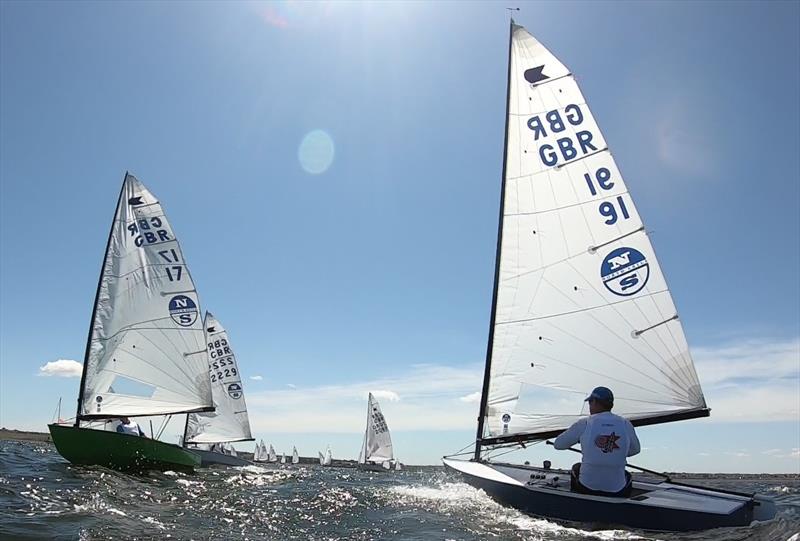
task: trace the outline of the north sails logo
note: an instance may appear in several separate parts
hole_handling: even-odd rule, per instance
[[[607,255],[601,264],[601,278],[606,288],[613,293],[620,296],[630,296],[639,292],[647,283],[649,276],[649,265],[644,255],[636,249],[628,247],[623,247],[614,250]]]
[[[227,392],[233,399],[237,399],[241,398],[242,394],[243,394],[241,385],[237,383],[231,383],[227,388]]]
[[[182,326],[188,327],[194,324],[198,317],[199,312],[196,303],[190,298],[184,295],[175,295],[170,301],[168,307],[170,315],[173,321]]]

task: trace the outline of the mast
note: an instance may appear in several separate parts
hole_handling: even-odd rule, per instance
[[[474,461],[480,461],[481,442],[484,428],[485,410],[487,405],[490,380],[492,355],[499,283],[505,199],[507,155],[508,151],[509,109],[511,86],[511,59],[514,22],[511,17],[509,31],[507,85],[507,91],[505,115],[505,124],[504,145],[499,212],[494,281],[493,294],[483,384],[479,412],[475,446]]]
[[[118,215],[128,175],[128,171],[126,171],[120,191],[113,219],[110,228],[100,274],[97,285],[95,299],[92,312],[87,339],[81,377],[75,423],[74,427],[79,427],[84,392],[84,388],[91,345],[99,297],[102,283],[108,258],[109,249]]]

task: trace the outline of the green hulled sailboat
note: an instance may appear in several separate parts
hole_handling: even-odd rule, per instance
[[[63,457],[75,464],[98,465],[125,470],[163,469],[189,470],[200,465],[199,457],[184,448],[155,439],[116,432],[117,420],[123,417],[162,416],[213,410],[206,345],[198,297],[178,242],[158,200],[132,175],[126,173],[108,240],[94,305],[84,360],[75,425],[51,424],[49,428],[55,446]]]

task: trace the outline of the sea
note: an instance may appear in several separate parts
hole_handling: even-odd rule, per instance
[[[49,443],[0,441],[0,540],[172,539],[177,540],[482,540],[737,540],[800,541],[800,480],[797,476],[781,479],[703,479],[703,483],[721,488],[765,493],[775,498],[779,511],[776,519],[744,528],[725,528],[687,534],[673,534],[593,527],[583,524],[565,524],[528,516],[500,504],[439,468],[415,469],[386,473],[370,473],[344,468],[323,468],[319,466],[284,466],[199,469],[196,473],[154,472],[144,475],[130,475],[99,467],[81,467],[68,464]]]

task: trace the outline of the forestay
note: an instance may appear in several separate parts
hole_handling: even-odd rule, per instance
[[[488,359],[488,384],[484,388],[482,440],[486,443],[547,437],[568,427],[582,415],[582,400],[594,386],[603,385],[612,388],[616,396],[614,412],[642,423],[707,414],[705,401],[671,295],[640,217],[601,132],[575,80],[568,69],[522,27],[512,24],[510,51],[507,135],[495,300]]]
[[[115,214],[99,283],[88,341],[78,409],[79,419],[121,416],[141,416],[213,410],[213,405],[207,373],[208,368],[198,296],[177,239],[157,199],[132,175],[126,174]]]
[[[210,312],[205,312],[205,328],[209,367],[209,376],[215,408],[214,412],[190,414],[186,426],[186,443],[202,443],[248,441],[253,440],[252,436],[239,368],[226,330]]]
[[[367,423],[362,452],[363,461],[380,463],[393,460],[393,448],[389,429],[381,410],[379,404],[370,392],[368,400],[367,417]]]

